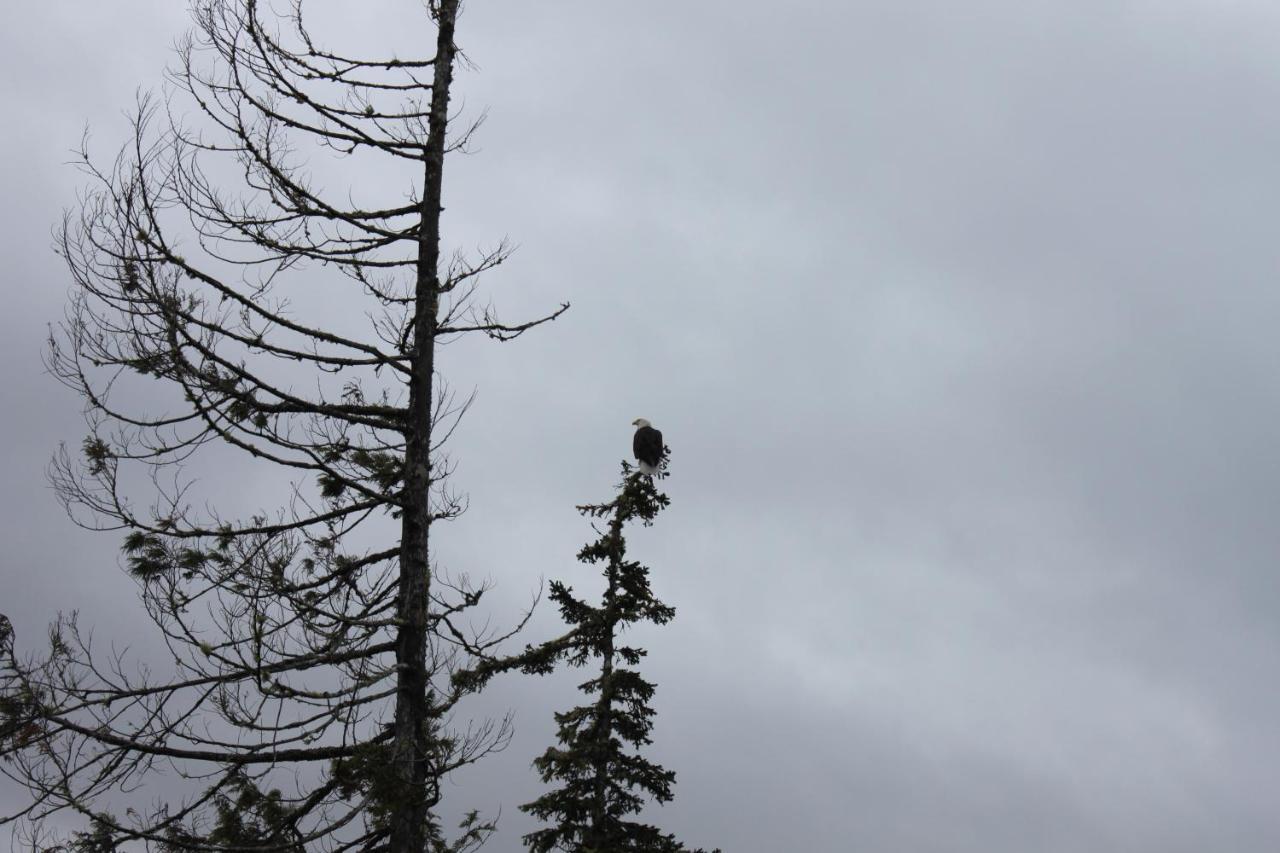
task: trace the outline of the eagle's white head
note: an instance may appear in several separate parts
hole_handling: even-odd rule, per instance
[[[652,426],[650,422],[646,419],[642,418],[638,418],[634,420],[632,425],[638,428],[648,427]]]

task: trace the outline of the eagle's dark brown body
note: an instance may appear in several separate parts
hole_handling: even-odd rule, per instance
[[[633,440],[633,454],[640,464],[640,471],[649,474],[656,473],[661,463],[664,448],[662,432],[645,422],[637,428]]]

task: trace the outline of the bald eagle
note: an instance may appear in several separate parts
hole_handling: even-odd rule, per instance
[[[640,472],[650,475],[658,473],[664,453],[664,447],[662,433],[651,425],[649,421],[643,418],[639,418],[632,422],[637,428],[633,440],[633,448],[634,456],[638,460]]]

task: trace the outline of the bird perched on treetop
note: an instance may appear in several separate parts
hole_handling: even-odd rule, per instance
[[[660,468],[662,459],[664,455],[664,447],[662,433],[651,425],[649,421],[643,418],[637,418],[632,424],[637,427],[633,440],[633,448],[634,456],[638,460],[640,472],[650,475],[657,473]]]

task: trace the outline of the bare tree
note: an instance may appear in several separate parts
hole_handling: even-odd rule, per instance
[[[106,167],[81,154],[92,185],[60,229],[58,245],[75,283],[66,319],[50,337],[49,368],[85,400],[90,430],[79,455],[62,452],[51,466],[56,489],[75,521],[92,529],[124,531],[124,560],[176,665],[163,676],[116,653],[98,654],[74,616],[58,618],[43,656],[20,656],[7,622],[0,638],[0,770],[28,787],[30,804],[6,818],[37,848],[42,821],[59,812],[76,812],[90,825],[72,843],[87,851],[132,841],[164,850],[459,850],[479,844],[491,826],[473,813],[457,838],[447,841],[433,816],[443,776],[505,743],[507,722],[460,723],[458,703],[503,668],[546,669],[556,644],[501,656],[511,632],[470,632],[461,616],[479,603],[486,587],[435,570],[430,548],[433,525],[462,513],[466,500],[450,487],[444,445],[470,401],[456,398],[436,372],[436,346],[470,332],[504,342],[559,316],[568,306],[527,322],[506,325],[475,298],[478,278],[507,259],[507,248],[441,258],[441,181],[445,156],[465,146],[476,125],[450,129],[450,88],[460,55],[454,35],[461,0],[428,0],[435,55],[414,59],[341,56],[312,39],[299,0],[282,14],[254,0],[195,0],[193,33],[182,43],[167,97],[139,99],[132,142]],[[219,513],[200,499],[190,471],[224,464],[230,452],[277,472],[292,495],[274,512]],[[400,168],[404,184],[393,199],[371,203],[361,177],[374,158]],[[328,277],[348,285],[343,307],[364,299],[364,320],[333,316],[315,290]],[[299,152],[302,141],[317,145],[348,171],[346,181],[318,180]],[[163,771],[195,781],[188,791],[159,796],[147,781]],[[114,815],[128,791],[153,798]]]

